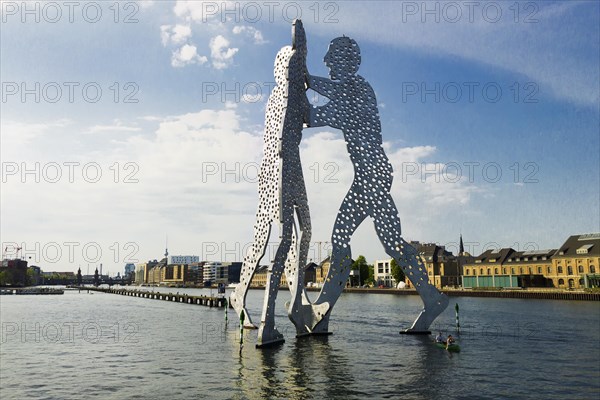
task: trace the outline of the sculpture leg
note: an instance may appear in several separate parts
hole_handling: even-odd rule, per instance
[[[401,238],[400,220],[391,196],[387,195],[381,202],[387,206],[377,210],[374,217],[376,231],[388,255],[394,258],[414,285],[424,304],[423,309],[407,333],[429,333],[429,327],[436,317],[445,310],[449,302],[448,297],[439,291],[429,281],[426,270],[422,262],[418,259],[416,249]]]
[[[424,304],[423,309],[411,327],[404,332],[407,333],[429,333],[429,328],[433,322],[447,307],[449,303],[448,297],[444,294],[438,291],[436,287],[429,282],[428,276],[425,268],[422,262],[419,258],[415,248],[401,239],[400,250],[401,259],[397,260],[415,287]]]
[[[311,228],[309,211],[307,202],[301,202],[296,208],[296,212],[300,228],[298,241],[293,243],[293,247],[297,247],[298,260],[292,260],[288,259],[286,273],[291,294],[291,301],[285,304],[288,311],[288,316],[295,326],[297,337],[311,333],[312,328],[317,319],[314,311],[325,313],[327,305],[314,308],[311,304],[304,285],[305,275],[304,267],[306,264],[310,243],[311,235]]]
[[[290,250],[293,226],[289,220],[283,227],[282,238],[277,250],[274,262],[270,269],[265,290],[261,322],[258,333],[257,347],[263,346],[276,343],[283,341],[283,335],[275,328],[275,304],[282,273],[283,273],[286,259]]]
[[[244,324],[244,328],[253,329],[257,328],[252,322],[251,316],[246,308],[246,297],[252,279],[255,273],[256,269],[266,250],[267,244],[271,229],[271,220],[264,215],[258,214],[253,245],[248,251],[243,263],[240,275],[240,282],[230,296],[230,303],[238,315],[243,311],[245,315]]]
[[[334,306],[344,289],[350,273],[352,261],[351,257],[350,238],[367,216],[365,209],[355,205],[363,200],[360,190],[354,182],[341,206],[335,222],[332,237],[333,248],[331,258],[331,264],[325,281],[317,299],[313,305],[313,311],[316,318],[313,324],[312,334],[325,334],[329,333],[329,317]]]

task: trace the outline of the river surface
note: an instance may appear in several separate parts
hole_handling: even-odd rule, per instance
[[[230,310],[226,324],[224,309],[107,294],[66,291],[64,295],[42,296],[1,296],[0,399],[189,399],[193,398],[220,399],[363,399],[367,398],[436,399],[600,399],[600,302],[453,297],[447,310],[438,318],[433,329],[455,334],[454,303],[460,303],[461,353],[449,353],[434,346],[430,337],[398,335],[400,329],[410,326],[421,306],[418,296],[349,293],[342,295],[333,311],[330,327],[335,332],[332,336],[297,338],[282,305],[290,296],[282,289],[278,299],[277,325],[287,340],[282,346],[266,349],[255,349],[256,331],[246,331],[241,348],[238,317]],[[253,289],[249,294],[250,312],[255,322],[259,321],[263,292]],[[210,294],[206,289],[174,289],[191,294]]]

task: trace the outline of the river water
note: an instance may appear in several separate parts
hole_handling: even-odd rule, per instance
[[[456,354],[434,347],[431,338],[399,335],[399,329],[410,326],[421,305],[419,297],[381,294],[343,294],[334,310],[331,325],[334,335],[295,339],[293,326],[286,316],[282,305],[289,296],[283,289],[279,294],[277,324],[287,340],[282,346],[266,349],[255,349],[256,331],[246,331],[241,347],[237,317],[230,309],[227,324],[223,309],[107,294],[66,291],[64,295],[46,296],[1,296],[0,303],[2,338],[0,349],[0,399],[73,399],[90,398],[113,399],[263,399],[354,399],[375,398],[430,399],[523,399],[600,399],[600,303],[594,302],[453,297],[447,311],[439,317],[433,329],[455,334],[454,303],[459,302],[462,333],[459,338],[461,352]],[[263,291],[254,290],[249,293],[250,312],[258,322]],[[192,294],[209,294],[205,289],[174,289]]]

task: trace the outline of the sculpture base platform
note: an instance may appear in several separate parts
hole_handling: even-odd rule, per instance
[[[259,343],[255,344],[256,348],[261,348],[272,347],[280,345],[281,345],[286,341],[282,338],[280,339],[275,339],[267,342]]]
[[[406,329],[401,331],[400,330],[399,334],[416,335],[430,335],[431,333],[431,331],[420,331],[408,329]]]

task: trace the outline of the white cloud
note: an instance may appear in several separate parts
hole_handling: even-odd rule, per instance
[[[167,25],[163,25],[160,27],[161,31],[161,40],[164,47],[170,43],[177,45],[184,43],[187,39],[191,37],[192,33],[190,25],[184,25],[176,24],[175,26]]]
[[[0,137],[2,160],[11,159],[19,155],[19,158],[24,155],[31,153],[31,145],[35,145],[37,141],[45,136],[54,129],[59,129],[64,128],[72,124],[71,120],[63,118],[45,123],[28,123],[6,120],[0,121],[0,130],[2,133]],[[28,149],[25,153],[23,149]]]
[[[210,46],[212,63],[214,68],[219,69],[224,69],[228,67],[233,61],[233,56],[238,52],[239,48],[229,48],[229,42],[226,38],[221,35],[211,38],[209,46]]]
[[[133,126],[126,126],[122,125],[120,121],[115,121],[115,123],[111,125],[95,125],[89,128],[86,132],[92,134],[96,133],[113,132],[137,132],[141,130],[141,128]]]
[[[268,42],[266,41],[265,41],[263,37],[262,32],[253,27],[248,26],[244,26],[238,25],[233,28],[232,32],[237,35],[237,34],[241,34],[245,32],[247,35],[253,38],[255,44],[264,44]]]
[[[207,56],[199,56],[197,53],[197,49],[195,45],[184,44],[181,48],[177,50],[172,53],[171,64],[174,67],[182,67],[191,64],[197,64],[202,65],[208,61]]]

